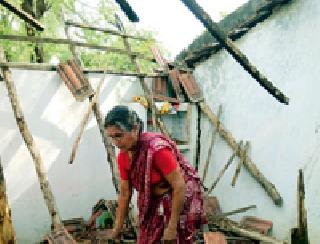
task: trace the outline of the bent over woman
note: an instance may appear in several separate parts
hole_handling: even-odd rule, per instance
[[[118,156],[118,166],[120,173],[120,192],[118,200],[118,206],[113,236],[116,238],[120,235],[128,209],[132,194],[132,188],[138,192],[138,219],[139,225],[138,244],[143,244],[160,243],[161,239],[166,240],[177,240],[177,243],[184,244],[193,243],[193,235],[196,229],[207,223],[203,209],[203,195],[201,189],[200,179],[193,167],[187,161],[177,148],[174,142],[162,135],[161,133],[143,132],[143,126],[142,122],[135,111],[131,110],[126,106],[116,106],[106,115],[104,124],[107,136],[112,139],[112,143],[120,149]]]

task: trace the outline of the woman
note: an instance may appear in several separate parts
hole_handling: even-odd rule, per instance
[[[114,145],[121,149],[118,158],[118,166],[120,173],[120,192],[118,200],[118,208],[113,235],[116,239],[120,234],[132,194],[132,188],[136,189],[138,193],[139,227],[138,243],[143,244],[160,243],[160,239],[167,240],[177,240],[178,243],[188,244],[193,242],[193,235],[196,229],[207,223],[203,209],[203,198],[200,184],[200,180],[195,171],[180,152],[172,141],[159,133],[143,132],[143,124],[135,112],[124,106],[116,106],[106,115],[104,124],[107,136],[111,138]]]

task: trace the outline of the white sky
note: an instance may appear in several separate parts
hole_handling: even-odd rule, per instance
[[[127,0],[139,16],[140,20],[137,24],[137,27],[147,28],[154,30],[158,33],[158,39],[167,50],[171,52],[172,58],[184,48],[186,48],[194,39],[194,38],[202,33],[204,29],[203,25],[198,21],[180,0]],[[211,16],[213,20],[217,22],[220,20],[221,12],[231,12],[246,2],[248,0],[197,0],[197,3],[202,6],[207,13]]]
[[[187,47],[196,37],[202,33],[204,29],[203,25],[199,22],[180,0],[127,0],[128,2],[133,8],[141,20],[135,24],[138,28],[154,30],[157,34],[156,38],[171,54],[171,58],[174,58],[182,49]],[[205,10],[212,18],[216,22],[220,21],[222,11],[229,13],[249,0],[196,0],[198,4],[202,6]],[[86,2],[87,5],[95,6],[99,0],[92,0],[87,2],[82,0],[79,2]]]

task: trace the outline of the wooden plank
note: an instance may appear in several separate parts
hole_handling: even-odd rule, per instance
[[[272,199],[277,206],[281,206],[282,204],[282,198],[274,185],[261,173],[257,167],[249,157],[247,156],[245,162],[244,160],[244,165],[252,176],[263,188]],[[204,114],[206,114],[208,118],[214,125],[219,126],[219,133],[221,136],[235,152],[236,150],[239,157],[241,153],[237,151],[237,150],[238,146],[236,141],[230,132],[226,130],[222,123],[219,123],[218,117],[214,114],[210,108],[206,103],[202,102],[200,106]]]
[[[40,184],[41,191],[50,215],[52,224],[56,228],[61,228],[62,224],[51,188],[45,170],[44,164],[39,150],[28,127],[23,114],[17,95],[16,89],[12,79],[10,70],[6,67],[2,67],[3,78],[8,91],[8,94],[14,114],[19,130],[32,157]],[[0,61],[5,63],[4,53],[2,48],[0,46]]]
[[[101,50],[113,53],[116,53],[126,55],[133,55],[137,58],[139,59],[143,59],[149,61],[154,62],[154,59],[150,57],[146,57],[146,56],[140,53],[136,52],[128,53],[129,52],[123,49],[100,45],[75,41],[67,40],[69,39],[59,38],[50,38],[40,37],[30,36],[8,35],[0,35],[0,39],[7,40],[9,40],[19,42],[26,42],[41,43],[62,44],[73,45],[81,47],[85,47],[87,48]]]
[[[205,181],[205,180],[209,166],[209,164],[211,157],[212,152],[214,147],[216,135],[218,131],[219,126],[215,126],[213,130],[213,132],[211,136],[211,139],[207,156],[205,164],[202,179],[203,184]],[[220,125],[220,119],[222,111],[222,106],[220,105],[218,109],[218,121]]]
[[[120,33],[121,32],[105,28],[95,27],[87,25],[82,23],[78,23],[71,21],[67,20],[66,22],[65,20],[65,24],[71,26],[79,28],[92,30],[97,31],[114,35],[122,37],[127,37],[127,38],[139,40],[144,41],[150,41],[151,39],[146,38],[137,36]]]
[[[231,211],[215,215],[214,215],[209,218],[213,218],[215,219],[220,218],[224,218],[228,216],[230,216],[236,214],[245,212],[254,208],[256,208],[256,205],[252,205],[245,207],[236,209]]]
[[[232,41],[220,28],[203,9],[201,6],[199,6],[195,0],[181,0],[189,9],[195,16],[196,18],[200,20],[212,36],[214,36],[219,42],[247,72],[265,89],[274,97],[280,102],[289,105],[289,98],[287,97],[266,78],[254,65],[250,63],[249,59],[234,45]]]
[[[29,14],[21,9],[20,9],[13,5],[10,1],[6,0],[1,0],[0,3],[1,4],[8,9],[18,16],[23,20],[31,25],[35,28],[40,31],[42,31],[44,30],[44,26],[38,21]]]

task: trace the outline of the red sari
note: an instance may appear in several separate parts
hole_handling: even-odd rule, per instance
[[[164,228],[168,223],[171,215],[172,193],[171,191],[160,197],[152,196],[151,189],[151,172],[154,153],[161,149],[166,148],[170,149],[176,157],[178,163],[186,185],[185,199],[183,209],[181,212],[177,228],[178,235],[176,243],[183,244],[193,243],[193,235],[196,229],[201,227],[201,225],[207,223],[204,213],[203,206],[203,197],[201,189],[200,179],[193,167],[188,162],[173,142],[159,133],[153,133],[147,132],[140,135],[135,155],[132,162],[130,170],[130,180],[133,187],[137,190],[138,194],[139,224],[139,230],[138,244],[148,244],[159,243],[163,235]]]

